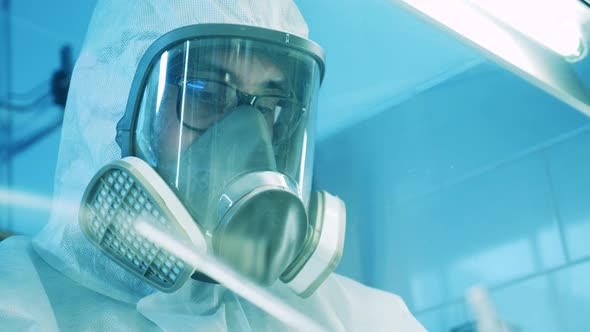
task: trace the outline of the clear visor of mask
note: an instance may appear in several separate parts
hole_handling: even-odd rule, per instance
[[[309,53],[269,42],[228,37],[216,37],[181,41],[160,54],[145,76],[137,116],[132,135],[132,154],[144,160],[154,168],[175,193],[201,228],[215,250],[245,273],[257,275],[256,266],[261,266],[260,278],[273,281],[296,255],[309,230],[306,213],[309,204],[317,97],[320,83],[320,69],[317,62]],[[265,257],[259,262],[244,261],[242,257]]]

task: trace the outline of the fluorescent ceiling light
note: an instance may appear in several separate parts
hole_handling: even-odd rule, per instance
[[[586,48],[579,24],[576,20],[576,1],[572,0],[466,0],[466,2],[493,18],[509,26],[533,40],[570,60],[578,60],[584,56]]]
[[[590,57],[586,57],[587,50],[585,33],[589,32],[590,24],[590,7],[584,2],[577,0],[389,0],[393,3],[401,7],[450,33],[495,62],[579,110],[590,116],[590,90],[576,72],[577,68],[590,66]],[[579,61],[574,68],[574,61]]]

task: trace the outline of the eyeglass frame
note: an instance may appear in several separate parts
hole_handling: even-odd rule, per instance
[[[278,102],[285,101],[298,106],[295,108],[300,110],[301,115],[306,112],[307,109],[305,104],[296,99],[292,90],[285,95],[269,94],[253,94],[245,92],[233,85],[223,81],[212,79],[195,78],[188,80],[186,80],[178,76],[173,84],[180,86],[177,93],[176,108],[177,118],[182,125],[191,130],[202,133],[209,128],[197,128],[184,121],[181,112],[183,112],[182,104],[184,101],[181,95],[186,93],[186,87],[192,82],[200,81],[203,82],[212,82],[228,89],[229,95],[235,96],[235,100],[230,103],[226,102],[222,111],[218,110],[213,111],[220,113],[220,117],[224,116],[230,109],[246,104],[252,106],[258,110],[263,114],[266,114],[270,111],[261,107],[257,107],[256,104],[260,99],[269,98],[276,98]]]

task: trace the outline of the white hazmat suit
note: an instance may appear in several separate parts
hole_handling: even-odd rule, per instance
[[[158,292],[117,265],[88,242],[81,232],[78,220],[79,203],[87,184],[100,167],[120,157],[120,149],[115,141],[117,123],[123,115],[132,81],[139,62],[146,49],[161,35],[181,26],[200,23],[236,23],[270,28],[306,37],[307,27],[296,6],[289,1],[267,0],[260,1],[250,0],[217,1],[199,0],[142,0],[128,1],[107,0],[99,2],[91,21],[83,48],[74,70],[65,115],[55,181],[55,199],[50,222],[36,238],[12,237],[0,243],[0,325],[2,330],[10,331],[103,330],[107,331],[152,330],[252,331],[267,330],[277,331],[288,329],[266,313],[219,285],[190,281],[176,293],[166,294]],[[283,300],[320,321],[325,326],[334,331],[424,331],[398,296],[372,289],[340,276],[332,275],[310,298],[302,300],[279,284],[273,287]]]

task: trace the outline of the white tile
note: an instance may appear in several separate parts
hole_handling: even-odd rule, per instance
[[[499,289],[489,291],[489,301],[498,319],[506,323],[516,331],[555,332],[571,332],[586,331],[590,325],[588,314],[590,310],[590,284],[587,279],[590,274],[590,261],[547,273],[542,273],[532,278],[519,281]],[[416,316],[429,331],[448,331],[459,322],[475,321],[475,317],[472,310],[467,303],[447,305],[422,313],[417,313]]]
[[[557,205],[564,227],[564,234],[569,254],[572,259],[579,259],[590,255],[590,207],[590,132],[571,139],[553,147],[546,152],[556,196]]]
[[[554,295],[551,299],[552,306],[559,316],[560,330],[565,332],[584,331],[590,330],[590,261],[586,262],[558,272],[553,278],[554,280],[556,291]]]
[[[575,332],[588,330],[590,323],[588,313],[590,313],[590,284],[587,279],[590,274],[590,262],[586,261],[551,273],[546,273],[532,279],[516,283],[510,286],[492,292],[491,297],[496,307],[499,317],[511,323],[525,331],[548,332]]]
[[[466,289],[475,284],[497,285],[563,264],[565,260],[554,215],[545,169],[541,158],[533,156],[416,200],[412,203],[400,206],[387,203],[387,195],[381,195],[379,200],[381,207],[375,215],[376,227],[379,231],[376,241],[380,254],[376,259],[376,286],[402,295],[413,310],[423,310],[463,296]]]
[[[417,320],[430,332],[449,332],[453,329],[463,325],[463,324],[468,323],[468,317],[465,306],[462,304],[452,304],[433,310],[415,314]]]
[[[559,315],[554,301],[556,294],[555,289],[555,285],[549,276],[543,275],[533,279],[527,280],[497,291],[492,291],[490,297],[495,307],[499,319],[523,331],[548,332],[567,332],[561,327]]]

